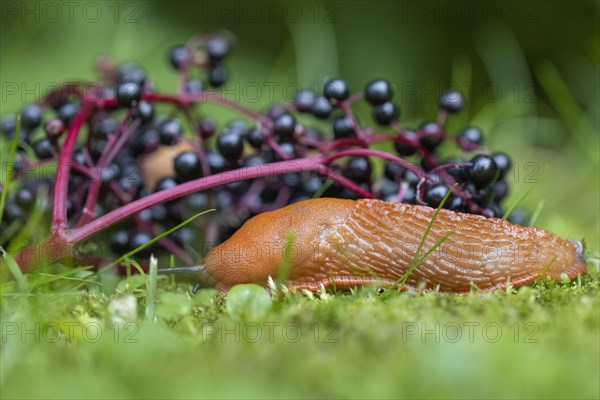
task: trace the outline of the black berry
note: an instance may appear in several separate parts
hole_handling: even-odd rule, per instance
[[[491,186],[494,197],[494,200],[499,201],[506,197],[508,193],[508,185],[506,181],[504,180],[499,180],[495,182]]]
[[[190,151],[186,151],[179,154],[174,160],[174,167],[176,174],[177,179],[182,182],[188,181],[194,179],[201,177],[201,167],[199,159],[196,153]]]
[[[264,134],[259,128],[255,127],[250,129],[246,132],[245,137],[246,141],[253,147],[257,149],[261,148],[264,143]]]
[[[114,119],[110,118],[104,118],[100,120],[92,131],[93,136],[97,138],[102,139],[106,138],[109,134],[114,134],[118,127],[117,123]]]
[[[332,106],[330,102],[323,96],[318,96],[315,100],[311,108],[311,111],[314,116],[320,119],[328,119],[332,111]]]
[[[366,101],[372,105],[380,105],[387,102],[392,100],[393,94],[393,87],[387,80],[379,79],[371,82],[366,86],[365,91],[365,97]]]
[[[399,116],[399,109],[393,103],[389,102],[384,103],[374,107],[372,114],[375,121],[381,125],[389,125],[393,121],[397,120]]]
[[[44,125],[44,129],[47,137],[51,140],[55,140],[59,138],[65,131],[66,127],[62,120],[58,119],[54,119],[49,121]]]
[[[442,94],[439,101],[439,106],[443,109],[450,113],[456,113],[462,110],[464,106],[464,101],[463,97],[459,92],[455,91],[449,91]]]
[[[225,66],[218,65],[211,68],[208,75],[208,81],[211,86],[215,87],[219,87],[224,84],[228,77],[228,72]]]
[[[278,144],[283,152],[284,153],[294,156],[297,155],[296,150],[293,144],[288,142]],[[273,162],[274,161],[282,161],[283,159],[278,153],[273,150],[271,153]]]
[[[206,151],[206,161],[209,167],[211,174],[216,174],[224,171],[226,166],[226,161],[224,157],[220,154],[216,152],[210,151]]]
[[[47,138],[43,138],[33,143],[33,149],[36,155],[40,160],[53,158],[55,149],[51,141]]]
[[[442,132],[438,124],[434,122],[428,122],[423,124],[419,130],[420,138],[419,140],[422,146],[426,149],[431,152],[435,150],[443,141],[443,137]]]
[[[189,50],[184,46],[176,46],[171,49],[169,53],[169,60],[171,64],[174,68],[178,70],[188,65],[191,60],[191,54]]]
[[[151,217],[151,219],[157,222],[162,223],[166,222],[167,221],[169,216],[167,207],[163,204],[159,204],[149,209]]]
[[[217,139],[217,147],[219,151],[227,160],[232,161],[238,160],[243,151],[243,135],[236,132],[223,132]]]
[[[502,152],[497,152],[492,154],[492,158],[498,167],[500,171],[500,178],[504,177],[511,167],[511,163],[512,163],[510,158],[506,153]]]
[[[3,117],[0,123],[0,129],[5,136],[11,137],[14,132],[16,128],[16,117],[13,115],[10,115]]]
[[[117,71],[117,83],[119,84],[127,82],[135,83],[142,87],[146,79],[146,75],[143,69],[138,65],[134,63],[127,63],[120,66]]]
[[[116,99],[119,106],[125,107],[129,107],[132,103],[140,101],[142,94],[142,86],[136,83],[132,82],[125,82],[117,86],[116,95]]]
[[[470,161],[472,165],[470,169],[470,176],[474,183],[479,187],[489,186],[499,178],[500,171],[495,161],[490,156],[484,155],[477,155]]]
[[[75,103],[66,103],[60,107],[58,111],[58,116],[68,127],[72,121],[75,116],[79,110],[79,105]]]
[[[274,133],[278,138],[283,139],[291,139],[294,134],[296,125],[296,121],[294,117],[289,113],[285,113],[277,118],[273,121],[273,129]]]
[[[336,140],[337,139],[347,137],[351,137],[356,135],[352,121],[348,116],[344,115],[335,119],[333,125],[334,136]]]
[[[40,125],[42,118],[42,114],[43,114],[41,106],[37,104],[33,103],[25,106],[21,112],[21,124],[22,128],[31,130],[36,128]]]
[[[399,164],[391,161],[386,161],[384,167],[384,176],[388,179],[397,182],[401,180],[405,172],[405,168]]]
[[[296,109],[300,112],[309,112],[315,101],[315,97],[313,92],[308,90],[303,90],[298,92],[294,99],[294,105]]]
[[[198,129],[199,132],[202,137],[202,138],[206,139],[211,137],[215,134],[216,130],[216,125],[215,123],[212,119],[206,118],[199,122]]]
[[[144,130],[138,130],[135,135],[130,147],[130,151],[132,155],[136,156],[153,151],[159,147],[160,143],[159,132],[153,128],[149,128]]]
[[[514,224],[517,224],[523,226],[528,226],[529,224],[529,219],[530,219],[528,214],[525,210],[521,209],[515,209],[507,218],[508,221]]]
[[[335,78],[330,80],[325,83],[323,90],[323,94],[326,99],[333,100],[342,101],[348,98],[349,94],[349,88],[347,82],[339,78]]]
[[[130,237],[127,231],[122,230],[116,232],[111,236],[110,241],[110,247],[113,252],[117,254],[125,253],[128,250],[129,246]]]
[[[133,118],[138,118],[144,123],[152,121],[154,117],[154,109],[151,103],[143,100],[138,103],[136,108],[133,110],[132,115]]]
[[[197,94],[202,92],[202,83],[200,80],[196,79],[191,79],[186,82],[186,92],[191,93]]]
[[[371,168],[370,163],[368,159],[364,157],[354,157],[349,160],[344,170],[344,175],[350,179],[354,181],[359,183],[366,182],[370,179],[371,173]]]
[[[35,202],[35,193],[30,189],[26,187],[22,187],[15,193],[15,200],[16,204],[24,210],[28,210],[32,208]]]
[[[157,182],[156,186],[154,191],[156,192],[173,188],[177,186],[177,183],[175,179],[171,177],[166,177]]]
[[[474,127],[470,127],[461,131],[458,136],[459,142],[464,143],[468,145],[475,145],[480,146],[483,142],[483,134],[478,128]]]
[[[404,140],[397,140],[394,142],[394,146],[399,155],[406,156],[410,156],[416,153],[416,148],[414,144],[418,139],[417,134],[413,131],[405,131],[400,135]]]
[[[184,130],[178,120],[167,120],[160,125],[159,130],[159,138],[161,143],[167,145],[171,145],[176,144],[179,140]]]
[[[9,224],[17,220],[21,220],[24,216],[24,211],[15,203],[11,202],[7,202],[5,205],[4,214],[3,219]]]
[[[210,58],[215,61],[219,61],[226,57],[229,51],[229,44],[227,40],[222,37],[217,36],[208,40],[206,44],[206,51]]]
[[[129,244],[129,248],[133,250],[138,248],[146,244],[152,240],[152,236],[146,232],[137,232],[131,236]],[[137,255],[141,257],[147,257],[151,255],[152,251],[152,246],[149,246],[138,252]]]
[[[447,194],[449,190],[447,186],[441,183],[436,183],[426,188],[425,191],[423,200],[430,206],[434,208],[438,207],[441,203],[443,199]]]

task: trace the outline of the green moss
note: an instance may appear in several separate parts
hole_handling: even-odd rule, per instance
[[[543,282],[516,291],[461,295],[403,292],[382,296],[372,287],[352,293],[288,294],[252,320],[226,312],[227,298],[206,290],[192,295],[190,285],[173,284],[165,276],[158,280],[158,310],[163,298],[167,312],[160,312],[154,321],[143,318],[144,289],[136,288],[110,296],[98,293],[4,296],[2,301],[1,398],[89,398],[128,397],[135,398],[240,397],[263,398],[275,397],[438,398],[594,398],[598,396],[599,352],[598,273],[567,284]],[[113,302],[131,295],[137,304],[136,318],[119,321]]]

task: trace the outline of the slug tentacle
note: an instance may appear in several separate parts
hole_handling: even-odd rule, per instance
[[[168,275],[172,274],[173,275],[191,278],[198,278],[199,274],[204,270],[204,266],[178,266],[176,267],[161,268],[157,270],[157,273],[163,275]]]
[[[422,254],[416,255],[426,229],[436,211],[430,207],[371,200],[312,199],[293,204],[278,210],[261,214],[247,221],[231,238],[208,253],[200,278],[204,284],[226,289],[238,283],[256,283],[266,285],[269,276],[276,278],[285,254],[289,254],[289,273],[286,283],[298,289],[318,290],[321,285],[345,289],[367,284],[390,285],[399,281],[417,259],[438,243],[447,233],[451,235],[408,275],[406,286],[417,287],[422,281],[427,289],[437,288],[446,292],[469,292],[474,285],[483,290],[502,289],[509,283],[514,286],[530,284],[540,276],[548,276],[559,281],[563,273],[572,278],[587,271],[579,246],[541,229],[514,225],[505,220],[440,210],[424,243]],[[295,238],[292,250],[286,248],[286,237],[291,231]]]

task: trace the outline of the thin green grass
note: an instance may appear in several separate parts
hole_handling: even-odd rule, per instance
[[[392,286],[394,287],[399,285],[400,289],[404,286],[411,273],[422,264],[429,255],[445,241],[448,237],[454,233],[454,231],[449,232],[437,241],[423,256],[419,257],[424,246],[427,238],[438,215],[443,206],[449,198],[457,184],[455,183],[446,194],[436,209],[422,237],[409,268],[397,282]]]
[[[13,134],[13,138],[11,142],[10,150],[8,159],[6,164],[2,165],[2,169],[7,168],[6,174],[1,174],[3,175],[2,186],[2,191],[0,197],[0,221],[2,221],[5,205],[6,199],[8,195],[8,191],[12,178],[14,171],[14,161],[16,154],[17,147],[19,142],[21,129],[21,119],[19,115],[17,118],[15,131]]]
[[[157,290],[158,270],[158,263],[157,259],[151,255],[149,265],[149,271],[146,282],[146,300],[145,315],[147,319],[153,320],[155,317],[155,307]]]
[[[530,187],[518,198],[509,206],[503,215],[501,219],[505,219],[523,202],[535,188],[543,178],[545,174],[549,167],[550,166],[546,166],[542,172],[539,179],[532,183]]]
[[[0,246],[6,244],[10,238],[11,238],[25,225],[18,220],[14,220],[1,234],[0,232]]]
[[[535,226],[535,224],[540,216],[545,204],[545,199],[541,199],[543,200],[540,200],[529,221],[529,226]]]
[[[544,269],[538,274],[538,278],[541,278],[543,273],[544,274],[547,273],[547,272],[551,267],[554,263],[557,257],[558,256],[554,256],[552,259]]]
[[[9,254],[0,246],[0,253],[2,253],[2,257],[7,266],[7,267],[15,280],[17,284],[18,292],[23,294],[29,292],[29,287],[27,279],[16,262],[13,257]]]
[[[23,226],[12,238],[7,249],[11,253],[16,252],[17,249],[23,248],[25,243],[31,241],[35,243],[37,239],[41,239],[44,231],[40,229],[45,219],[45,206],[48,200],[47,192],[47,188],[41,187],[37,193],[35,205],[31,214],[28,219],[28,223]]]
[[[313,196],[313,199],[320,198],[325,192],[333,183],[333,181],[332,180],[328,180],[324,182],[315,193]]]

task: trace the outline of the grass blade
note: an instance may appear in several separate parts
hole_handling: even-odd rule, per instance
[[[331,180],[327,180],[322,184],[312,197],[313,199],[320,198],[333,183],[333,181]]]
[[[146,318],[154,320],[155,314],[155,305],[157,289],[157,278],[158,262],[156,257],[152,256],[151,255],[149,265],[149,272],[147,276],[146,291],[146,301],[145,314]]]
[[[6,263],[9,270],[17,283],[17,287],[20,293],[29,293],[29,287],[27,279],[14,259],[0,246],[0,252],[3,258]]]
[[[422,257],[417,260],[416,261],[414,267],[412,265],[411,268],[413,270],[417,268],[422,264],[431,253],[447,240],[449,236],[450,236],[456,232],[456,230],[452,230],[446,234],[435,243]]]
[[[71,277],[67,276],[59,276],[52,274],[47,273],[43,273],[39,272],[41,273],[37,273],[37,275],[42,276],[52,277],[56,277],[55,281],[56,280],[68,280],[80,282],[85,284],[90,283],[101,285],[104,285],[100,282],[94,281],[88,278],[84,279]]]
[[[542,179],[548,169],[547,165],[542,172],[539,179],[536,181],[508,208],[502,217],[502,219],[506,219],[514,210],[533,190]]]
[[[540,214],[544,207],[545,203],[545,199],[542,199],[539,203],[531,217],[529,222],[529,226],[534,226]]]
[[[419,258],[421,252],[432,227],[439,213],[443,206],[449,198],[457,184],[455,183],[449,190],[444,197],[436,209],[422,237],[416,252],[413,257],[413,259],[409,268],[405,273],[392,287],[397,285],[404,286],[411,273],[423,263],[427,257],[449,237],[454,231],[449,232],[436,242],[434,246],[421,257]]]
[[[8,193],[8,186],[11,181],[14,170],[14,161],[16,154],[17,146],[19,142],[21,127],[21,119],[18,115],[16,123],[16,127],[11,144],[8,160],[6,167],[7,168],[6,175],[2,174],[6,178],[2,180],[2,192],[0,196],[0,221],[2,220],[4,211],[5,204]],[[5,166],[0,166],[1,170]]]

